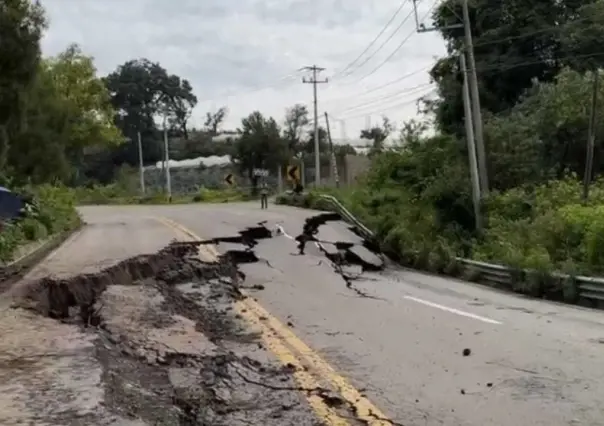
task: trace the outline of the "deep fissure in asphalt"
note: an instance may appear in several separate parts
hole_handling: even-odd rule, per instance
[[[244,229],[238,235],[191,242],[175,242],[155,254],[136,256],[94,274],[85,274],[66,279],[44,278],[32,284],[18,306],[61,321],[77,325],[97,334],[97,357],[102,366],[107,408],[126,418],[140,418],[152,424],[165,425],[195,425],[230,426],[251,424],[276,425],[320,425],[309,416],[309,410],[300,398],[300,393],[319,395],[326,404],[354,419],[354,408],[331,391],[323,388],[307,389],[295,386],[292,379],[293,367],[277,368],[270,363],[259,361],[246,354],[246,346],[259,346],[258,337],[247,332],[233,310],[233,304],[245,297],[240,290],[245,277],[237,265],[259,261],[254,249],[262,239],[273,238],[273,233],[261,222],[258,226]],[[158,327],[163,326],[167,316],[179,315],[194,321],[196,329],[218,348],[213,353],[201,356],[188,353],[162,352],[149,348],[141,348],[114,332],[103,315],[102,295],[112,285],[137,286],[155,289],[163,296],[162,317],[150,315],[146,320]],[[348,242],[332,242],[338,250],[337,255],[321,249],[349,288],[361,297],[372,297],[353,287],[352,283],[356,278],[345,272],[345,265],[359,265],[363,271],[379,269],[350,250],[354,245]],[[330,221],[342,220],[338,214],[327,213],[314,216],[306,220],[298,241],[322,243],[315,238],[319,227]],[[200,244],[239,244],[245,247],[240,250],[229,250],[215,262],[200,261],[198,251]],[[177,387],[169,376],[173,371],[195,370],[193,383]],[[179,285],[190,285],[204,288],[202,297],[194,297],[180,290]],[[131,388],[151,390],[151,392],[133,392]]]

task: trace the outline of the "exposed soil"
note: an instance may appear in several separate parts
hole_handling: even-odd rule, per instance
[[[235,304],[245,298],[241,291],[245,277],[238,269],[239,264],[259,261],[253,250],[259,240],[274,235],[262,223],[235,236],[205,241],[174,243],[154,254],[134,257],[96,273],[80,275],[67,279],[45,278],[30,284],[13,307],[72,326],[91,337],[94,358],[102,367],[101,378],[103,410],[91,409],[82,414],[68,411],[38,420],[35,424],[62,425],[102,424],[235,426],[242,425],[320,425],[305,402],[304,394],[313,393],[320,396],[331,407],[340,407],[344,401],[324,389],[299,389],[293,382],[293,366],[278,367],[258,342],[259,335],[250,332],[233,310]],[[345,265],[358,264],[365,270],[377,267],[353,252],[349,243],[336,243],[337,254],[325,252],[350,289],[354,278],[345,272]],[[241,244],[243,249],[229,251],[213,264],[201,261],[198,254],[200,244],[221,243]],[[330,214],[309,218],[298,241],[314,242],[317,228],[328,220],[340,220],[338,215]],[[108,422],[106,412],[112,413],[112,420]]]

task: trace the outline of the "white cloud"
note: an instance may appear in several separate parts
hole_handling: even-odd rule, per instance
[[[370,51],[353,67],[350,76],[336,74],[366,48],[401,4],[401,0],[198,0],[43,0],[51,24],[43,41],[44,54],[55,55],[72,42],[79,43],[85,52],[94,56],[100,73],[106,74],[128,60],[143,57],[159,62],[170,72],[190,80],[200,101],[194,115],[195,124],[200,124],[206,111],[226,106],[230,109],[226,127],[237,128],[242,117],[257,109],[282,121],[285,109],[297,102],[312,105],[312,86],[301,82],[302,72],[295,72],[302,66],[316,64],[327,69],[321,77],[335,76],[330,82],[319,86],[319,109],[333,115],[332,131],[338,139],[344,126],[348,137],[354,138],[366,124],[368,115],[374,123],[382,113],[399,122],[414,117],[418,110],[413,100],[429,91],[427,69],[444,51],[444,44],[436,32],[416,34],[411,0],[407,0],[402,11]],[[406,21],[382,50],[360,68],[355,68],[383,42],[407,16]],[[419,1],[420,17],[426,15],[435,0]],[[408,40],[386,63],[385,61],[408,36]],[[377,71],[362,79],[383,63]]]

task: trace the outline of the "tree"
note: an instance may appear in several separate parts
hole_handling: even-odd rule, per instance
[[[400,146],[405,147],[405,146],[421,144],[424,135],[428,128],[428,124],[424,121],[418,121],[412,118],[410,121],[404,122],[400,131],[399,142]]]
[[[101,79],[97,77],[92,58],[84,55],[77,45],[72,45],[56,57],[43,60],[38,67],[38,72],[27,96],[24,127],[15,138],[16,143],[9,150],[9,160],[15,175],[25,177],[35,182],[43,182],[57,179],[66,182],[70,179],[77,166],[81,166],[87,149],[92,148],[98,149],[115,147],[124,141],[122,134],[114,125],[113,120],[114,111],[110,103],[109,95]]]
[[[572,64],[572,59],[562,47],[562,30],[569,22],[578,21],[579,15],[578,10],[582,5],[593,4],[598,0],[528,0],[521,2],[513,0],[475,0],[470,3],[470,18],[475,47],[476,65],[481,95],[481,107],[488,112],[499,113],[513,107],[527,89],[531,87],[533,79],[545,82],[552,81],[563,67]],[[464,42],[464,28],[445,29],[447,25],[458,23],[462,12],[460,3],[454,0],[446,0],[436,9],[433,17],[447,45],[448,55],[437,62],[431,70],[431,76],[438,86],[440,100],[433,104],[436,122],[440,130],[462,136],[464,132],[461,88],[462,82],[458,59]]]
[[[156,162],[162,158],[162,136],[155,123],[158,118],[166,118],[168,123],[171,127],[172,133],[183,134],[187,132],[186,124],[192,109],[198,101],[192,93],[192,88],[188,81],[174,75],[169,74],[159,63],[152,62],[147,59],[129,60],[104,79],[105,83],[111,95],[112,104],[117,112],[115,119],[116,124],[130,141],[114,153],[113,160],[116,165],[127,163],[133,165],[138,164],[137,132],[141,132],[144,143],[143,150],[144,162]]]
[[[260,168],[274,170],[281,165],[287,157],[287,146],[281,135],[281,130],[273,117],[265,118],[260,112],[256,111],[242,120],[241,133],[241,137],[235,144],[235,151],[232,156],[232,160],[240,169],[242,173],[246,174],[249,178],[255,191],[257,184],[257,179],[253,174],[253,169]]]
[[[12,138],[20,132],[26,107],[25,100],[28,89],[35,79],[40,58],[40,47],[39,43],[46,24],[44,12],[39,2],[32,2],[28,0],[5,0],[0,5],[0,176],[4,175]]]
[[[536,183],[552,178],[561,178],[568,170],[582,175],[584,170],[586,141],[592,89],[593,74],[564,69],[553,82],[536,82],[523,100],[507,113],[486,120],[485,133],[489,150],[492,151],[491,170],[495,185],[501,190],[528,183]],[[604,113],[600,110],[596,122],[596,138],[601,141],[604,136]],[[595,151],[594,172],[598,174],[604,171],[600,160],[604,154],[598,144]],[[601,85],[598,96],[600,104],[604,99],[604,89]]]
[[[306,139],[302,141],[299,145],[298,152],[306,154],[314,154],[315,150],[314,133],[314,129],[307,130]],[[319,126],[318,130],[319,148],[320,153],[329,153],[330,149],[327,131],[324,127]]]
[[[179,133],[186,139],[189,137],[187,125],[193,110],[198,101],[188,80],[179,77],[175,75],[166,75],[166,80],[164,96],[161,100],[164,104],[164,110],[166,113],[171,129],[175,130]]]
[[[302,139],[309,123],[310,123],[308,110],[306,106],[302,104],[296,104],[288,109],[287,108],[284,123],[283,136],[287,143],[290,151],[293,156],[304,150]]]
[[[361,130],[360,138],[367,139],[372,141],[373,143],[372,147],[370,151],[370,155],[384,151],[384,142],[390,135],[394,129],[393,125],[388,118],[384,116],[382,119],[382,124],[379,126],[375,126],[369,129]]]
[[[601,54],[601,41],[604,37],[604,3],[600,2],[590,3],[585,4],[578,9],[578,15],[576,19],[566,24],[561,30],[561,49],[568,58],[568,63],[572,68],[581,71],[590,70],[604,66],[604,58]]]
[[[206,112],[206,119],[204,123],[204,126],[207,132],[212,136],[218,135],[219,128],[223,123],[227,115],[228,111],[226,107],[221,107],[214,113]]]

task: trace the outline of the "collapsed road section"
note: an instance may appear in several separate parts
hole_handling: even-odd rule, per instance
[[[79,275],[66,279],[44,278],[29,284],[13,305],[15,327],[36,329],[38,338],[24,345],[21,351],[9,351],[0,345],[0,424],[86,425],[90,424],[159,425],[320,425],[304,398],[312,394],[322,398],[326,404],[340,411],[354,424],[355,410],[324,387],[302,388],[294,382],[295,366],[277,366],[264,348],[257,333],[251,333],[233,307],[245,297],[240,290],[245,279],[237,265],[259,261],[253,250],[260,240],[274,237],[274,233],[261,223],[256,227],[245,229],[238,236],[183,243],[174,243],[154,254],[133,257],[94,274]],[[352,279],[345,271],[346,265],[357,264],[365,270],[372,267],[352,251],[349,243],[334,242],[338,256],[324,252],[348,284]],[[197,251],[200,244],[242,244],[242,250],[229,250],[215,262],[202,262]],[[340,220],[337,216],[319,215],[308,220],[302,234],[322,247],[329,243],[317,239],[317,228],[330,220]],[[4,345],[20,337],[3,333]],[[1,321],[5,325],[10,316],[5,313]]]
[[[46,278],[31,284],[24,295],[15,302],[14,308],[45,317],[63,326],[62,346],[71,346],[69,364],[60,359],[64,354],[2,354],[0,369],[4,385],[0,405],[0,423],[8,425],[23,422],[51,425],[117,424],[150,425],[279,425],[288,424],[313,425],[317,422],[292,380],[292,370],[272,364],[254,336],[250,334],[232,311],[233,303],[243,297],[238,287],[240,279],[234,263],[228,260],[206,264],[197,258],[197,244],[175,243],[156,254],[129,259],[98,273],[61,280]],[[88,336],[89,345],[76,342],[76,327],[80,334]]]

